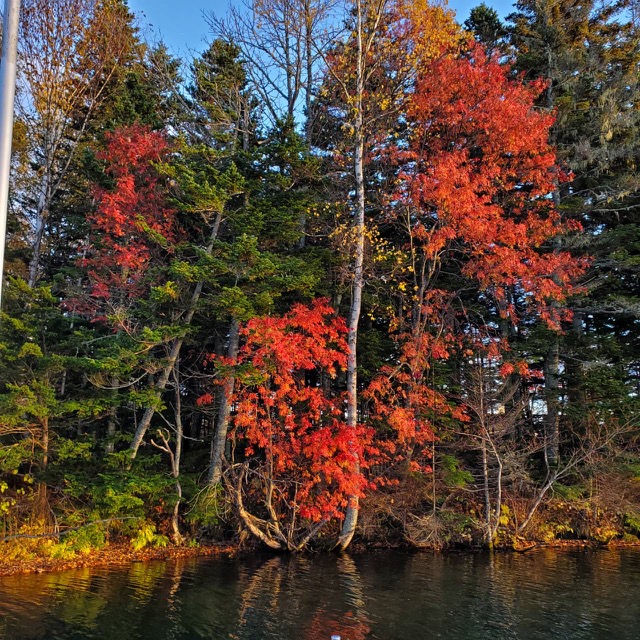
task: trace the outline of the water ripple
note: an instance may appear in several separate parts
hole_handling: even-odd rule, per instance
[[[197,640],[326,640],[335,632],[345,640],[606,640],[637,640],[640,617],[640,551],[590,553],[540,551],[528,554],[459,554],[441,555],[384,552],[355,556],[259,556],[246,559],[209,559],[133,564],[129,568],[113,570],[83,570],[0,579],[0,638],[7,640]]]

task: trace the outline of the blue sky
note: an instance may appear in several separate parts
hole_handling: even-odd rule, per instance
[[[129,0],[129,7],[140,16],[140,22],[146,37],[152,41],[161,37],[175,54],[189,58],[190,53],[203,50],[207,37],[208,27],[202,16],[203,10],[212,11],[223,16],[230,0]],[[464,21],[472,8],[483,0],[449,0],[449,4],[457,13],[459,21]],[[502,16],[511,12],[511,0],[484,0],[486,4],[494,7]]]

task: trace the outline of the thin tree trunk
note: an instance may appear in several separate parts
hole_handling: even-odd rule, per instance
[[[556,468],[558,464],[559,430],[559,339],[557,333],[554,333],[543,363],[545,383],[545,400],[547,408],[544,433],[545,437],[545,461],[548,473],[549,468]],[[550,44],[548,44],[547,51],[548,80],[547,95],[547,109],[552,112],[555,102],[555,85],[559,76],[555,56]],[[557,209],[561,203],[561,194],[557,175],[554,179],[555,188],[552,194],[554,204]],[[560,250],[560,238],[554,238],[554,253]],[[555,144],[557,131],[552,129],[550,139],[551,144]]]
[[[492,537],[491,514],[491,502],[489,482],[488,456],[485,436],[483,435],[481,439],[482,468],[483,476],[483,488],[485,507],[485,540],[488,547],[492,549],[493,541]]]
[[[109,409],[109,416],[107,426],[107,441],[105,445],[105,453],[109,454],[113,453],[115,448],[114,443],[114,439],[116,432],[116,407],[114,406]]]
[[[545,399],[547,407],[547,413],[545,421],[545,460],[549,468],[557,468],[559,451],[559,401],[558,397],[559,383],[559,342],[557,334],[554,334],[551,339],[551,343],[545,356],[544,365],[545,389]]]
[[[46,471],[49,461],[50,436],[49,429],[49,418],[45,416],[41,419],[40,423],[42,431],[42,437],[41,444],[43,452],[42,465],[42,470]],[[48,519],[48,490],[46,482],[40,482],[38,489],[38,507],[37,512],[44,523],[46,523]]]
[[[571,419],[573,432],[579,433],[586,414],[586,404],[585,391],[583,383],[583,367],[582,358],[584,354],[582,347],[582,326],[584,318],[584,312],[581,310],[574,310],[572,319],[571,330],[571,350],[572,356],[565,361],[567,393],[568,413]]]
[[[311,116],[312,92],[313,72],[313,13],[311,4],[311,0],[304,0],[303,6],[305,23],[304,27],[305,49],[304,57],[305,57],[306,78],[305,85],[305,108],[306,112],[305,133],[305,141],[309,146],[311,143],[312,123]],[[302,212],[300,215],[300,238],[297,244],[297,249],[304,249],[306,242],[306,234],[307,220],[306,213]]]
[[[49,418],[45,416],[41,419],[42,437],[42,447],[43,453],[42,468],[45,469],[47,468],[49,460]]]
[[[221,479],[226,444],[231,412],[231,398],[234,390],[235,382],[235,376],[229,376],[223,386],[220,401],[217,426],[211,443],[210,468],[208,481],[211,486],[218,484]],[[227,350],[227,357],[233,361],[237,358],[239,345],[239,322],[234,318],[232,318],[229,333],[229,342]]]
[[[44,235],[46,218],[47,218],[50,201],[51,175],[48,161],[46,164],[45,171],[42,181],[41,192],[39,196],[36,211],[36,223],[32,257],[29,266],[29,273],[28,284],[29,288],[33,288],[37,281],[42,250],[42,243]]]
[[[175,486],[177,497],[172,516],[172,521],[173,539],[175,544],[179,544],[184,540],[179,528],[179,511],[182,498],[182,489],[180,481],[180,467],[182,450],[183,434],[183,427],[181,411],[181,398],[180,385],[179,362],[177,362],[173,372],[173,376],[175,387],[175,416],[176,438],[175,453],[172,462],[172,473],[175,480]]]
[[[437,501],[436,464],[436,440],[433,436],[432,443],[432,452],[431,450],[432,458],[432,479],[432,517],[436,518],[435,517],[437,512]]]
[[[175,544],[181,544],[183,538],[179,528],[179,516],[180,506],[182,499],[182,489],[180,481],[180,466],[182,449],[183,433],[183,429],[181,409],[181,395],[180,384],[179,361],[175,365],[172,375],[174,386],[174,410],[175,426],[174,430],[176,439],[175,450],[171,448],[171,435],[169,429],[158,429],[157,433],[160,443],[156,442],[151,437],[150,444],[168,455],[170,464],[171,475],[174,479],[174,485],[176,492],[176,501],[171,518],[172,538]]]
[[[364,254],[365,218],[364,155],[364,131],[363,108],[364,80],[363,31],[363,18],[361,1],[357,0],[357,34],[356,91],[354,129],[355,140],[354,159],[354,174],[356,186],[356,198],[355,235],[356,241],[351,303],[348,326],[348,343],[349,351],[347,363],[347,427],[355,433],[358,420],[357,368],[357,346],[358,328],[361,312],[362,294],[364,283],[363,274]],[[351,542],[355,532],[359,510],[359,497],[353,494],[349,499],[341,532],[336,546],[337,550],[345,550]],[[356,473],[360,471],[360,461],[356,453],[354,463]]]
[[[107,441],[105,445],[105,453],[110,454],[114,452],[115,445],[114,440],[116,432],[117,422],[117,408],[115,404],[109,410],[109,416],[107,426]],[[111,381],[111,384],[113,388],[112,395],[113,399],[117,397],[117,391],[118,379],[114,376]]]
[[[183,342],[183,338],[176,338],[173,342],[171,348],[166,364],[154,386],[156,400],[160,399],[162,393],[166,388],[167,384],[178,358]],[[151,406],[146,408],[142,418],[138,424],[130,448],[130,458],[134,459],[155,413],[155,407]],[[201,290],[201,283],[199,283],[196,288],[192,297],[192,305],[185,319],[185,326],[189,325],[195,309],[195,303],[199,297]]]
[[[497,468],[496,489],[496,499],[494,513],[494,520],[491,533],[491,548],[493,545],[500,522],[502,507],[502,488],[503,464],[500,456],[496,448],[493,440],[490,441],[496,461],[498,469]]]
[[[517,527],[516,532],[520,536],[526,528],[539,507],[548,491],[553,487],[557,479],[557,475],[555,472],[545,483],[538,493],[534,502],[523,522]]]
[[[311,4],[311,0],[304,0],[305,24],[305,56],[306,76],[305,99],[306,118],[305,129],[305,138],[307,143],[310,144],[312,123],[311,118],[312,90],[313,78],[313,13]]]
[[[163,391],[164,391],[179,356],[184,340],[183,338],[175,338],[171,347],[167,362],[154,386],[155,390],[155,398],[159,400]],[[147,407],[136,429],[133,440],[130,446],[130,458],[133,460],[136,456],[145,434],[149,427],[152,419],[155,413],[155,407]],[[199,299],[201,295],[204,283],[199,281],[194,290],[185,316],[182,324],[186,327],[190,325],[196,310]],[[222,219],[222,214],[218,213],[211,232],[210,241],[205,251],[206,255],[211,255],[215,241],[217,237]]]

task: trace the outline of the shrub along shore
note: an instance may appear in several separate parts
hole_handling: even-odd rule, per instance
[[[49,536],[22,534],[6,539],[0,543],[0,576],[26,573],[98,567],[117,567],[136,562],[244,554],[265,551],[265,546],[242,530],[240,521],[229,513],[230,520],[225,527],[218,525],[194,532],[191,539],[175,545],[169,538],[171,523],[167,519],[160,528],[142,526],[133,534],[123,532],[122,522],[104,522],[91,524]],[[415,486],[403,499],[401,491],[394,491],[394,497],[379,495],[363,504],[361,524],[362,532],[354,539],[353,551],[365,552],[369,549],[397,549],[439,552],[487,549],[481,516],[448,509],[418,518],[413,516],[417,490]],[[516,534],[514,524],[517,514],[505,506],[500,527],[495,538],[494,550],[510,552],[531,552],[542,548],[565,549],[600,549],[640,547],[637,523],[621,515],[581,501],[553,497],[535,515],[525,537]],[[335,530],[315,539],[315,550],[330,552],[335,545]],[[408,522],[401,523],[401,513],[408,513]],[[227,540],[213,540],[216,535]]]
[[[123,543],[111,543],[100,549],[92,549],[63,558],[31,555],[27,558],[8,560],[0,555],[0,577],[14,575],[63,571],[88,568],[115,569],[126,567],[135,562],[173,561],[187,559],[244,556],[251,553],[250,549],[242,548],[238,545],[221,544],[156,547],[134,550],[128,541]],[[540,549],[575,550],[596,550],[630,548],[640,548],[640,540],[631,540],[615,539],[606,544],[591,540],[560,540],[544,543],[524,541],[513,547],[505,547],[498,550],[509,552],[530,553]],[[356,541],[351,550],[358,553],[366,552],[368,548]],[[416,548],[406,546],[401,548],[408,551]],[[446,550],[428,549],[431,551],[446,552]],[[426,552],[424,547],[420,552]]]

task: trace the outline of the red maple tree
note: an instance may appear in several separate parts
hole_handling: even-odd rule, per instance
[[[411,209],[412,220],[411,237],[429,262],[437,261],[456,252],[464,262],[463,273],[496,299],[502,314],[515,318],[515,309],[507,300],[506,292],[514,286],[525,292],[528,300],[546,321],[555,326],[563,318],[559,305],[574,291],[573,282],[585,267],[566,251],[554,250],[551,240],[576,228],[575,224],[562,221],[552,195],[567,178],[557,165],[555,151],[548,141],[554,115],[537,109],[535,103],[546,84],[541,81],[526,85],[513,78],[508,67],[487,56],[482,46],[472,43],[463,55],[442,57],[428,66],[419,78],[410,100],[407,115],[410,125],[409,149],[398,148],[395,155],[401,164],[399,192],[394,196]]]
[[[395,456],[422,453],[422,462],[415,461],[413,467],[425,469],[429,442],[433,440],[437,421],[446,418],[465,419],[464,408],[457,408],[427,381],[435,361],[448,359],[453,351],[487,350],[496,358],[508,345],[481,323],[470,330],[469,321],[460,305],[459,292],[441,284],[440,273],[445,270],[483,293],[504,320],[519,321],[511,292],[517,290],[527,310],[555,329],[569,314],[561,305],[575,289],[573,283],[586,265],[559,248],[555,239],[576,227],[562,221],[552,196],[568,178],[559,168],[548,138],[554,115],[536,108],[535,101],[546,86],[542,81],[527,85],[512,77],[509,67],[487,56],[482,46],[472,43],[459,55],[445,54],[422,69],[406,107],[407,138],[387,151],[389,159],[398,166],[396,189],[390,197],[385,221],[404,233],[406,266],[397,287],[403,298],[402,310],[390,325],[399,346],[397,361],[384,367],[366,392],[371,402],[372,418],[384,421],[396,435],[388,441]]]
[[[97,187],[93,193],[98,205],[88,217],[91,226],[90,241],[85,250],[86,258],[82,261],[89,279],[90,291],[80,300],[73,300],[75,310],[92,315],[99,320],[115,309],[124,306],[147,294],[154,283],[148,277],[152,267],[156,272],[172,253],[179,234],[175,210],[167,204],[165,182],[154,166],[167,158],[170,148],[164,134],[136,125],[118,129],[106,135],[105,149],[96,155],[105,164],[105,174],[112,182],[109,188]]]
[[[271,548],[294,550],[302,548],[323,525],[332,519],[341,517],[349,495],[362,496],[369,484],[360,470],[366,467],[372,436],[371,430],[359,425],[355,432],[346,425],[344,393],[332,393],[329,382],[345,367],[347,355],[346,326],[324,299],[318,299],[309,306],[297,304],[284,316],[257,317],[249,321],[241,331],[244,342],[235,363],[219,357],[213,357],[223,375],[230,365],[234,367],[236,385],[232,400],[235,408],[230,436],[237,455],[227,474],[240,516],[249,530]],[[212,397],[208,394],[199,399],[201,403],[211,402]]]

